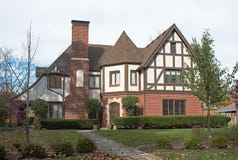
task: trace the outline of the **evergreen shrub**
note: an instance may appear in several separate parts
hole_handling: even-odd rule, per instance
[[[96,147],[94,142],[90,139],[86,138],[81,138],[79,139],[78,140],[76,146],[76,152],[79,153],[89,153],[93,152],[93,149],[94,151]]]
[[[97,124],[97,121],[94,119],[82,119],[72,120],[60,119],[62,120],[54,119],[49,119],[45,120],[41,120],[41,126],[42,128],[58,130],[56,129],[92,129],[94,124]]]
[[[163,129],[184,128],[193,128],[194,126],[199,127],[207,127],[207,116],[129,116],[127,117],[120,117],[116,118],[113,120],[118,129],[137,129],[135,128],[144,129]],[[218,115],[213,115],[215,116],[211,116],[211,127],[216,128],[227,126],[228,122],[230,121],[230,117],[226,116]]]

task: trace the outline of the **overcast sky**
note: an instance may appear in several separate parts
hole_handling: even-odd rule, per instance
[[[214,40],[214,45],[215,55],[219,61],[221,61],[223,67],[227,67],[231,70],[238,60],[238,0],[143,0],[6,0],[1,2],[0,9],[0,18],[1,22],[0,31],[0,47],[5,47],[12,50],[15,55],[20,55],[23,51],[22,45],[26,40],[26,33],[32,21],[32,33],[35,40],[40,36],[39,46],[36,54],[35,61],[38,66],[48,66],[71,44],[71,20],[83,20],[90,21],[89,39],[89,43],[98,44],[109,44],[113,45],[119,37],[124,29],[134,43],[139,47],[144,47],[166,29],[175,23],[190,43],[193,37],[200,38],[205,28],[209,30]]]

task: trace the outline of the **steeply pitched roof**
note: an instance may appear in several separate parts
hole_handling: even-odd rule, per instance
[[[143,61],[138,69],[140,69],[146,66],[154,56],[155,55],[158,48],[162,47],[163,43],[167,40],[168,36],[175,30],[176,32],[185,44],[187,48],[191,51],[191,48],[189,44],[185,38],[182,34],[181,32],[175,24],[174,24],[171,26],[166,30],[150,43],[143,49],[144,57]]]
[[[113,47],[110,47],[112,48],[105,51],[107,52],[105,52],[100,60],[101,67],[102,66],[115,64],[128,63],[141,63],[143,59],[143,55],[141,52],[132,41],[128,36],[124,30],[121,35]]]
[[[89,67],[91,71],[100,71],[100,58],[101,60],[103,56],[106,51],[111,49],[112,47],[113,46],[105,45],[99,45],[89,44],[88,50],[89,62]]]

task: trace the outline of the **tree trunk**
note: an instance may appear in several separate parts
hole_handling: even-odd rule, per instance
[[[211,134],[211,121],[210,110],[210,106],[207,106],[207,112],[208,126],[208,138],[210,139],[212,137]]]
[[[35,115],[34,120],[34,128],[37,129],[41,129],[40,119],[40,115]]]

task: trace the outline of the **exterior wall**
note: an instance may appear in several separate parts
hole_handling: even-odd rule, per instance
[[[146,77],[146,82],[144,83],[146,91],[147,90],[152,90],[157,91],[155,90],[164,91],[187,91],[186,87],[181,83],[182,84],[166,84],[165,80],[166,70],[179,70],[181,71],[184,67],[188,66],[192,67],[193,65],[188,54],[185,43],[182,41],[178,34],[174,31],[169,36],[162,46],[162,47],[157,49],[156,53],[145,71]],[[171,45],[171,43],[175,43],[176,45],[176,53],[171,53],[170,49]]]
[[[57,92],[57,93],[51,92],[47,87],[47,76],[44,76],[34,85],[30,88],[29,93],[30,91],[29,97],[30,95],[29,100],[32,101],[38,98],[42,99],[49,102],[63,102],[62,96],[58,94],[56,93],[63,94],[63,76],[61,80],[62,82],[62,84],[61,89],[51,89],[53,90]],[[69,77],[65,77],[65,96],[68,96],[70,91],[69,90],[69,83],[70,79]],[[27,96],[27,94],[25,91],[24,93],[15,99],[16,100],[20,100],[25,101]]]
[[[203,113],[200,100],[195,97],[191,94],[187,93],[181,94],[177,93],[173,94],[165,93],[147,93],[149,94],[145,94],[145,102],[144,109],[145,115],[150,116],[162,116],[163,114],[163,107],[162,100],[165,99],[172,99],[176,100],[177,99],[181,99],[185,100],[185,114],[188,115],[202,115]]]
[[[103,76],[104,74],[103,80],[104,78],[104,89],[105,89],[104,91],[105,93],[110,92],[120,92],[125,90],[125,66],[123,65],[115,65],[117,66],[112,66],[104,67],[104,72]],[[110,86],[110,72],[112,71],[120,71],[120,85],[118,86]]]

